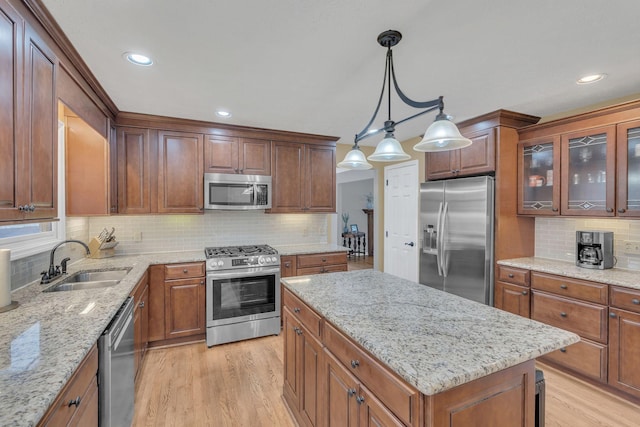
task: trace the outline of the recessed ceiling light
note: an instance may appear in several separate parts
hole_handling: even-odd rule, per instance
[[[221,109],[220,109],[216,111],[216,115],[219,117],[224,118],[228,118],[232,117],[232,115],[229,111]]]
[[[575,82],[578,84],[589,84],[597,82],[603,80],[607,75],[603,73],[599,73],[601,74],[593,74],[584,76],[580,78]]]
[[[153,60],[149,57],[145,55],[133,52],[124,52],[123,57],[133,64],[143,66],[149,66],[153,64]]]

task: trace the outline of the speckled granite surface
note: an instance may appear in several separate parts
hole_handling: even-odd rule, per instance
[[[390,275],[372,270],[357,271],[287,278],[281,280],[285,285],[332,323],[351,337],[420,391],[429,396],[529,360],[578,341],[579,337],[572,333],[477,303]]]
[[[149,265],[181,262],[204,261],[204,251],[193,252],[165,253],[110,258],[102,260],[85,259],[70,266],[69,273],[85,270],[131,267],[129,274],[115,287],[100,289],[45,293],[41,291],[51,285],[31,284],[12,293],[12,299],[20,303],[18,309],[0,314],[0,426],[32,426],[38,422],[110,321],[144,273]]]
[[[292,255],[296,255],[320,253],[339,252],[348,252],[349,248],[333,244],[308,244],[306,245],[272,245],[278,252],[281,256]]]
[[[508,266],[559,275],[574,278],[588,280],[635,289],[640,289],[640,271],[614,268],[603,270],[595,270],[578,267],[574,264],[569,262],[535,257],[527,257],[523,258],[501,260],[497,262],[500,265]]]

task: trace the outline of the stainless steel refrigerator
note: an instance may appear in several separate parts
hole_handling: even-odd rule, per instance
[[[420,228],[422,235],[420,257],[419,280],[422,284],[489,305],[493,304],[494,183],[494,178],[487,176],[462,178],[422,183],[420,190]]]

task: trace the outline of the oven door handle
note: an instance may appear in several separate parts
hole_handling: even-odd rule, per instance
[[[207,273],[207,278],[213,278],[214,280],[228,278],[239,278],[257,276],[280,273],[280,267],[258,267],[256,268],[247,269],[243,269],[228,271],[211,271]]]

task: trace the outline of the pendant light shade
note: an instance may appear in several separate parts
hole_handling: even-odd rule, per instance
[[[352,150],[348,152],[343,161],[337,164],[339,168],[355,170],[367,170],[372,168],[372,164],[368,163],[366,158],[363,152],[359,148],[356,143],[352,149]]]
[[[421,141],[413,147],[414,150],[423,152],[446,151],[458,149],[466,147],[472,144],[471,140],[462,136],[455,124],[446,118],[439,115],[434,122],[430,125]]]
[[[368,160],[373,161],[378,161],[387,162],[407,160],[412,157],[406,153],[405,153],[400,143],[397,141],[392,133],[387,133],[382,141],[378,144],[374,153],[368,157]]]

